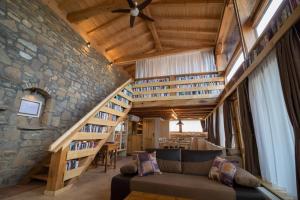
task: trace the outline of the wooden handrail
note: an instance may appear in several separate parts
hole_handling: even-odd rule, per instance
[[[56,152],[63,147],[69,145],[68,143],[67,145],[67,141],[71,139],[73,135],[77,133],[78,131],[86,122],[88,120],[95,115],[98,110],[103,106],[112,98],[118,94],[123,89],[134,80],[130,79],[127,81],[119,87],[113,92],[103,100],[88,113],[80,120],[69,129],[62,135],[53,143],[50,146],[48,150],[48,151],[52,152]]]

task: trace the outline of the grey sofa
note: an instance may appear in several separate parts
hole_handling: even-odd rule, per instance
[[[140,177],[136,175],[130,176],[118,175],[113,178],[111,184],[111,200],[122,200],[132,191],[136,191],[174,196],[193,199],[206,200],[248,200],[256,199],[260,200],[268,198],[257,189],[245,187],[236,186],[232,188],[215,181],[208,179],[208,174],[212,163],[215,157],[222,155],[222,151],[220,150],[195,151],[191,150],[169,149],[155,149],[159,167],[163,173],[159,175],[151,175]]]

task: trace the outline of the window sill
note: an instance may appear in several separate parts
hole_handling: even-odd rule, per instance
[[[262,180],[261,181],[262,186],[275,195],[281,199],[290,200],[294,200],[294,198],[288,195],[286,191],[282,188],[280,188],[276,186],[272,185],[272,184]]]

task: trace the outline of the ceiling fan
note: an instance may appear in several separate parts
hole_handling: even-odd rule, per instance
[[[129,7],[128,9],[116,9],[111,11],[114,13],[130,13],[130,27],[132,28],[134,25],[135,19],[137,16],[140,17],[145,20],[151,21],[153,22],[154,20],[148,16],[144,14],[142,10],[146,8],[152,1],[153,0],[146,0],[143,2],[139,4],[134,0],[127,0]]]

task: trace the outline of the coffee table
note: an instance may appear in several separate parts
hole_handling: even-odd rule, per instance
[[[148,193],[142,192],[133,191],[124,199],[127,200],[190,200],[190,199],[178,197],[164,195]]]

